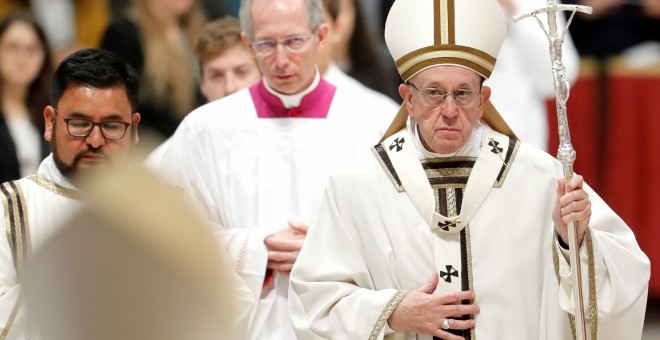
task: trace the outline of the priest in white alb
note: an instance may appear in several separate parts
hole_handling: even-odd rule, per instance
[[[520,142],[489,101],[491,89],[482,83],[491,75],[506,31],[506,17],[497,0],[397,0],[390,11],[385,28],[385,39],[404,83],[398,89],[405,103],[381,142],[330,177],[321,206],[308,231],[307,238],[291,274],[289,302],[292,321],[299,339],[507,339],[568,340],[574,337],[575,304],[568,243],[567,223],[574,223],[577,229],[588,339],[640,339],[644,320],[650,269],[648,258],[640,249],[631,230],[577,174],[565,182],[561,163],[546,153]]]
[[[254,0],[241,3],[241,22],[244,42],[250,46],[264,77],[258,84],[201,107],[187,116],[174,135],[161,163],[164,174],[186,191],[212,224],[237,273],[243,278],[253,292],[255,304],[250,317],[248,339],[295,339],[288,311],[288,293],[289,273],[304,241],[308,225],[321,199],[329,174],[342,166],[361,150],[373,145],[385,131],[396,111],[383,112],[362,98],[356,98],[349,87],[335,86],[322,78],[315,65],[317,51],[326,43],[327,27],[323,22],[322,0]]]
[[[44,243],[61,229],[65,223],[82,208],[81,198],[84,192],[81,178],[97,171],[123,171],[138,140],[137,126],[140,120],[140,114],[136,112],[138,93],[138,78],[134,71],[115,54],[104,50],[87,49],[76,52],[64,59],[55,71],[51,84],[51,105],[44,108],[45,128],[44,137],[50,143],[52,152],[40,165],[35,173],[25,178],[0,184],[0,329],[0,340],[48,339],[47,334],[39,334],[35,331],[24,306],[22,288],[25,277],[25,266]]]

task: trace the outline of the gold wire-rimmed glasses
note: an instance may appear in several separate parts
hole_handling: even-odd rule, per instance
[[[272,55],[280,43],[287,50],[294,53],[302,49],[306,43],[306,42],[310,40],[313,35],[313,31],[311,35],[296,35],[288,37],[281,40],[269,39],[261,40],[253,42],[251,45],[254,49],[257,55],[264,56]]]
[[[474,101],[481,93],[465,89],[460,89],[453,91],[448,91],[441,89],[431,87],[420,90],[410,81],[408,84],[419,93],[427,104],[433,106],[441,106],[449,95],[453,97],[457,105],[461,107],[467,107],[472,105]]]

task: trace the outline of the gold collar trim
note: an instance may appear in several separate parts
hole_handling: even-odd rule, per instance
[[[78,200],[81,199],[81,195],[79,191],[71,189],[66,188],[45,179],[37,174],[30,175],[28,178],[36,183],[42,187],[56,194],[69,198]]]

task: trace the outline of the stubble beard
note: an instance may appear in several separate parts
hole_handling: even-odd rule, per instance
[[[114,166],[111,158],[104,152],[103,147],[93,149],[87,146],[85,150],[80,151],[74,158],[71,163],[66,163],[60,156],[57,143],[57,129],[54,128],[51,143],[51,150],[53,154],[54,163],[61,174],[73,183],[77,183],[80,176],[84,175],[90,171],[95,171],[104,168],[103,163],[107,164],[108,169]],[[102,161],[93,163],[87,168],[80,168],[79,164],[84,155],[94,154],[102,156]],[[130,133],[131,143],[135,140],[132,128],[126,133]]]
[[[60,157],[57,145],[56,138],[54,138],[51,144],[51,148],[55,165],[63,176],[73,183],[77,183],[80,176],[85,174],[89,171],[93,171],[101,167],[95,164],[90,164],[90,167],[86,168],[80,168],[79,164],[81,159],[86,155],[93,154],[101,155],[103,158],[103,162],[109,162],[109,158],[105,154],[101,148],[93,149],[87,148],[78,153],[74,158],[71,163],[67,163]]]

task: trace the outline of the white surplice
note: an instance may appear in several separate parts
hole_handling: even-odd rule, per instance
[[[383,144],[379,154],[376,147],[330,178],[321,207],[309,230],[306,241],[291,274],[290,303],[292,318],[298,339],[431,339],[431,336],[395,332],[387,326],[387,317],[408,291],[416,289],[429,280],[444,259],[438,252],[436,236],[400,184],[401,178],[388,169],[388,162],[377,155],[413,146],[423,163],[443,165],[435,170],[439,187],[452,187],[444,180],[468,175],[470,170],[452,166],[476,160],[472,140],[479,137],[476,154],[489,153],[499,146],[490,145],[488,135],[503,137],[486,126],[473,135],[464,153],[441,159],[420,148],[421,144],[406,128],[394,136],[399,143]],[[469,335],[471,339],[506,340],[512,339],[569,340],[572,336],[567,312],[574,312],[571,272],[567,254],[553,238],[555,234],[551,214],[556,195],[557,177],[563,177],[561,164],[549,155],[534,148],[518,142],[511,145],[498,179],[465,227],[466,235],[465,259],[469,264],[459,276],[469,275],[469,287],[474,290],[480,310],[474,330]],[[649,260],[639,247],[632,232],[592,189],[585,185],[591,201],[593,213],[590,219],[598,313],[598,339],[640,339],[643,325],[650,271]],[[588,250],[584,241],[580,250],[585,294],[588,287]],[[559,255],[553,261],[553,246]],[[555,262],[558,266],[559,283],[555,271]],[[431,182],[421,173],[427,186]],[[440,288],[434,294],[447,293]],[[469,181],[464,192],[471,190]]]
[[[81,202],[76,198],[77,194],[76,187],[64,177],[56,167],[51,153],[40,165],[35,175],[17,180],[24,195],[32,253],[37,251],[42,244],[57,231],[61,228],[62,222],[67,220],[81,208]],[[10,246],[8,242],[7,233],[8,228],[5,207],[0,204],[0,224],[2,232],[0,246],[0,324],[4,327],[13,309],[20,292],[20,288]],[[36,339],[36,334],[26,322],[25,309],[21,307],[7,337],[8,340],[15,339]]]
[[[377,111],[366,99],[346,88],[337,86],[326,118],[259,118],[249,90],[245,89],[220,100],[204,105],[186,117],[173,137],[160,163],[165,176],[188,192],[197,206],[213,225],[222,245],[228,253],[237,271],[251,289],[257,302],[253,308],[249,329],[249,339],[295,339],[288,311],[288,275],[275,274],[272,283],[263,288],[268,256],[264,241],[264,237],[286,227],[290,218],[309,223],[318,206],[330,173],[341,167],[360,150],[367,149],[378,141],[396,113],[396,104],[390,112]]]

